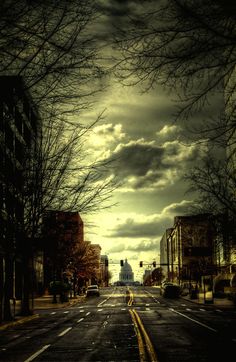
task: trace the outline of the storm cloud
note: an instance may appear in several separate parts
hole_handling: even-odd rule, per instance
[[[131,238],[156,237],[159,235],[161,235],[171,222],[170,216],[161,216],[156,216],[148,217],[142,221],[140,220],[135,220],[134,218],[130,218],[126,219],[123,223],[116,225],[109,234],[108,236],[114,237],[125,238]]]
[[[194,145],[185,145],[176,140],[168,141],[158,144],[157,141],[149,141],[142,139],[135,140],[137,141],[132,140],[126,143],[121,143],[117,146],[112,154],[116,161],[115,175],[119,181],[122,181],[126,188],[135,190],[140,189],[153,189],[164,188],[167,186],[172,184],[181,178],[188,168],[192,167],[193,163],[198,162],[202,155],[202,151],[201,147]]]

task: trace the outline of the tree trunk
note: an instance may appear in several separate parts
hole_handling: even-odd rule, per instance
[[[22,292],[21,311],[21,315],[31,315],[34,313],[33,312],[30,307],[30,303],[31,283],[31,274],[32,272],[30,263],[31,259],[27,252],[23,257],[22,260],[22,266],[23,272],[22,279],[23,277],[22,284]]]
[[[14,319],[11,312],[10,300],[12,296],[12,284],[13,280],[12,275],[13,268],[12,267],[12,260],[11,256],[7,253],[5,256],[5,263],[3,263],[3,273],[5,274],[3,277],[3,320],[7,321],[12,320]]]

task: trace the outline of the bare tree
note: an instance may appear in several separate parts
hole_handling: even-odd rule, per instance
[[[149,1],[127,21],[116,37],[116,45],[121,51],[122,57],[119,63],[119,74],[127,84],[141,83],[146,91],[158,83],[175,91],[179,98],[177,118],[187,119],[197,112],[202,112],[202,118],[207,116],[203,114],[212,100],[212,96],[219,97],[219,93],[228,111],[218,115],[219,119],[226,116],[226,123],[222,129],[214,122],[211,126],[221,134],[224,132],[228,136],[235,132],[235,96],[236,30],[235,4],[231,1],[207,1],[165,0],[160,2]],[[209,127],[205,126],[204,130],[207,137],[209,137]]]
[[[30,264],[33,252],[38,246],[41,220],[43,211],[48,208],[92,212],[102,207],[102,201],[109,200],[114,185],[111,179],[106,178],[107,163],[97,161],[86,163],[82,147],[84,140],[83,136],[92,126],[83,127],[79,118],[82,111],[92,106],[94,95],[104,88],[104,71],[101,66],[95,34],[91,29],[98,15],[94,1],[76,0],[63,1],[49,0],[42,1],[16,0],[5,0],[0,3],[0,75],[12,75],[22,77],[24,81],[24,87],[23,91],[31,94],[32,100],[37,110],[39,122],[35,138],[25,150],[25,163],[24,171],[20,176],[22,180],[24,208],[24,222],[19,228],[16,252],[23,257],[24,274],[23,308],[25,314],[29,313]],[[4,296],[9,309],[10,292]]]
[[[101,90],[103,70],[99,63],[98,48],[94,34],[89,30],[99,14],[93,1],[78,0],[62,1],[51,0],[39,1],[17,0],[4,0],[0,6],[0,54],[1,58],[0,69],[0,74],[15,75],[24,77],[26,89],[29,90],[44,119],[51,110],[52,103],[54,117],[67,114],[67,122],[69,116],[79,112],[90,105],[87,97]],[[89,85],[93,81],[93,88]]]

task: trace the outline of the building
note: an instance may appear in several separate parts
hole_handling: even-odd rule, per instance
[[[80,244],[84,243],[84,228],[83,221],[78,212],[69,212],[49,210],[43,214],[43,229],[42,227],[44,238],[44,285],[47,289],[51,281],[63,279],[63,273],[66,273],[70,261],[70,257],[79,246]]]
[[[126,258],[122,267],[121,265],[121,269],[119,275],[119,282],[126,285],[133,284],[134,282],[134,273],[133,273],[131,265],[128,262]]]
[[[169,237],[171,233],[173,230],[173,228],[169,228],[164,233],[160,242],[160,266],[162,270],[164,276],[168,279],[170,277],[170,273],[171,255],[170,251],[171,247],[170,241],[171,239]]]
[[[91,278],[90,276],[89,284],[100,284],[101,280],[100,266],[101,258],[101,246],[98,244],[92,244],[91,242],[87,242],[89,243],[89,248],[91,253],[92,269]]]
[[[187,216],[178,216],[174,218],[174,226],[166,232],[162,239],[162,243],[166,242],[166,248],[162,244],[160,259],[163,260],[167,260],[169,273],[167,277],[169,280],[180,283],[189,283],[193,282],[197,283],[201,283],[201,276],[206,275],[213,275],[215,272],[215,266],[213,258],[213,229],[210,216],[209,214],[199,214],[201,215]]]
[[[35,176],[39,166],[38,159],[40,152],[39,146],[41,138],[41,127],[38,115],[30,96],[25,90],[24,83],[21,77],[13,76],[1,76],[0,79],[0,226],[0,303],[5,299],[4,308],[1,304],[0,311],[0,319],[10,315],[9,303],[5,301],[18,299],[22,299],[22,290],[23,280],[30,273],[25,269],[26,263],[24,259],[27,251],[31,248],[29,235],[32,241],[32,235],[27,234],[26,229],[30,234],[31,227],[33,222],[32,217],[28,218],[32,213],[29,206],[33,203],[36,211],[39,204],[35,203],[34,193],[37,189],[40,198],[40,184]]]
[[[101,276],[100,278],[101,282],[101,286],[107,287],[109,283],[109,263],[108,256],[106,255],[101,255],[100,266],[100,272]]]

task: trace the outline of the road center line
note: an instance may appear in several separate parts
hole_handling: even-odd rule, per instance
[[[39,350],[31,356],[26,360],[23,362],[28,362],[32,361],[43,352],[49,347],[50,347],[50,344],[48,345],[43,346],[40,350]]]
[[[181,313],[177,311],[172,308],[170,308],[168,309],[175,313],[180,315],[192,321],[193,322],[195,322],[197,324],[201,325],[201,326],[206,328],[214,332],[216,332],[218,331],[210,327],[205,324],[198,321],[189,317],[184,314]]]
[[[63,336],[69,331],[73,328],[71,327],[70,327],[66,329],[58,335],[59,337]]]
[[[87,316],[92,312],[87,312],[86,315]]]

